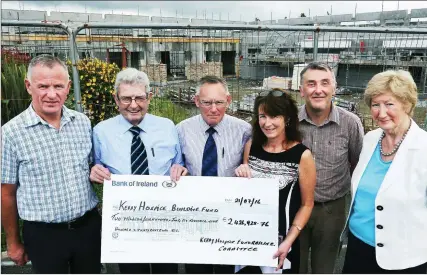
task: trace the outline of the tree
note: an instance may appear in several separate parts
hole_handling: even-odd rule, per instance
[[[300,17],[306,17],[305,13],[301,13]]]

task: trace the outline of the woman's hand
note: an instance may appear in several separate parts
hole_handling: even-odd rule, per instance
[[[236,176],[240,177],[244,177],[251,178],[251,172],[248,164],[242,164],[237,168],[236,167],[235,172]]]
[[[276,271],[282,268],[284,261],[286,258],[291,247],[291,246],[292,245],[285,241],[283,241],[279,246],[278,250],[277,251],[273,256],[273,259],[279,258],[279,262],[277,268],[276,266]]]

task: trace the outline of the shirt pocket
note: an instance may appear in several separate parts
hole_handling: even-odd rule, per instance
[[[161,145],[154,145],[154,147],[149,147],[146,151],[149,162],[150,174],[157,174],[161,175],[168,174],[170,168],[173,164],[173,161],[176,156],[176,152],[175,145],[171,144],[163,144]]]
[[[90,139],[86,139],[80,138],[81,139],[67,140],[65,143],[63,149],[63,153],[65,154],[66,160],[66,161],[70,161],[73,165],[84,163],[88,163],[91,158],[92,143]]]
[[[330,139],[321,139],[319,143],[321,152],[323,152],[324,156],[322,160],[327,167],[331,168],[335,168],[348,162],[348,141],[343,137],[338,136]]]
[[[42,188],[47,188],[52,182],[52,177],[54,173],[53,162],[48,156],[31,156],[21,162],[19,169],[19,173],[20,183],[23,187],[28,188],[35,188],[33,187]]]
[[[243,162],[243,153],[244,147],[242,146],[240,147],[229,148],[230,152],[227,153],[227,148],[221,148],[220,153],[219,157],[218,155],[219,160],[224,160],[224,172],[225,176],[234,176],[234,172],[237,167]]]
[[[66,171],[71,171],[75,176],[75,178],[85,179],[89,178],[89,163],[93,161],[92,154],[92,143],[90,139],[80,138],[79,139],[67,140],[63,149],[64,158],[63,162],[67,163],[64,167]]]
[[[19,170],[20,176],[24,176],[25,177],[29,176],[34,178],[37,179],[41,178],[45,175],[49,174],[48,162],[44,159],[39,157],[30,156],[29,158],[22,161]]]

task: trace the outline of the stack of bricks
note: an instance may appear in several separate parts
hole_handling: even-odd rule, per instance
[[[150,83],[166,83],[167,81],[167,69],[166,64],[147,64],[149,65],[144,65],[140,66],[140,70],[146,73],[150,81]]]
[[[222,62],[206,62],[208,63],[194,64],[195,63],[186,64],[185,69],[185,74],[187,78],[187,80],[197,81],[201,78],[207,75],[212,75],[223,78],[223,66]]]
[[[264,78],[263,83],[263,89],[270,89],[279,88],[281,89],[290,90],[292,86],[292,78],[287,77],[283,77],[271,76],[272,77]]]

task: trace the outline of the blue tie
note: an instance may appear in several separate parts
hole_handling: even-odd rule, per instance
[[[214,140],[213,135],[216,131],[215,129],[211,127],[206,131],[209,135],[204,148],[202,164],[202,176],[218,176],[217,166],[218,166],[217,148]]]
[[[139,127],[134,126],[129,129],[129,130],[134,136],[132,140],[131,151],[131,170],[132,174],[137,175],[148,175],[149,173],[148,166],[148,162],[146,150],[144,145],[139,135],[139,134],[141,130]]]

